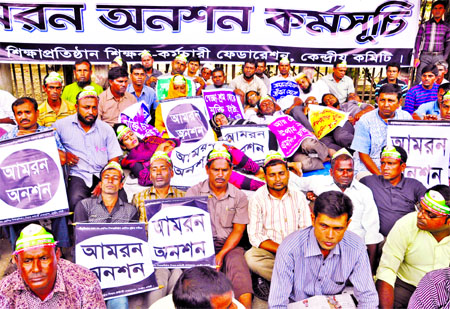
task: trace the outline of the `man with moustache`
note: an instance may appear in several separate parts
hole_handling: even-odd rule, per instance
[[[157,77],[161,76],[163,73],[153,67],[154,61],[154,60],[151,54],[148,50],[143,50],[141,54],[141,63],[143,66],[146,74],[145,83],[148,86],[154,89],[155,89],[157,80]]]
[[[69,167],[68,196],[70,209],[73,210],[78,201],[91,196],[91,193],[100,181],[100,172],[105,165],[112,160],[118,162],[120,157],[123,153],[113,130],[109,125],[97,118],[98,114],[98,96],[93,87],[87,86],[77,97],[77,114],[69,116],[63,119],[56,121],[53,125],[60,137],[63,145],[66,150],[66,163]]]
[[[77,98],[78,93],[82,91],[84,87],[88,86],[88,85],[93,87],[97,94],[101,94],[103,92],[103,88],[99,85],[91,81],[92,71],[92,65],[89,60],[85,59],[80,59],[75,62],[74,77],[75,75],[76,82],[65,86],[63,92],[61,96],[62,99],[73,103],[73,104],[77,104],[76,96]]]
[[[215,259],[218,270],[222,270],[232,283],[235,297],[247,308],[251,308],[253,289],[249,270],[244,258],[244,249],[238,245],[242,237],[248,221],[248,201],[246,195],[229,182],[232,171],[232,158],[230,154],[222,144],[216,144],[213,150],[208,154],[206,168],[208,179],[205,180],[192,187],[186,192],[186,196],[208,196],[208,208],[211,218],[211,224],[216,255]]]
[[[256,63],[256,68],[255,72],[256,76],[260,78],[264,83],[265,84],[267,89],[271,88],[270,87],[270,80],[266,72],[267,68],[266,60],[257,60]]]
[[[61,94],[63,86],[62,77],[56,72],[51,72],[44,77],[44,82],[43,89],[47,95],[47,99],[42,103],[38,106],[39,110],[39,114],[38,121],[39,125],[48,127],[52,125],[55,121],[76,113],[75,104],[67,101],[61,98]]]
[[[117,123],[121,112],[122,112],[128,107],[138,102],[137,101],[136,97],[132,94],[126,91],[128,84],[128,73],[123,67],[112,67],[108,73],[108,79],[110,86],[108,89],[99,95],[99,99],[98,114],[100,119],[112,126]]]
[[[400,86],[402,90],[402,97],[404,98],[406,95],[408,91],[408,85],[403,81],[398,78],[400,73],[400,64],[395,62],[391,62],[386,65],[386,78],[377,83],[375,87],[375,97],[377,98],[379,94],[380,87],[387,83],[396,84]]]
[[[331,93],[337,97],[340,103],[344,103],[350,93],[354,93],[355,91],[353,80],[350,77],[346,76],[347,68],[347,63],[344,61],[338,61],[333,64],[333,73],[329,74],[325,76],[321,79],[328,87]]]
[[[226,77],[223,69],[221,68],[215,68],[212,72],[212,80],[213,84],[211,85],[207,85],[205,89],[206,90],[214,90],[225,89],[229,88],[229,85],[225,83],[226,79]]]
[[[158,104],[155,91],[150,87],[145,85],[145,81],[146,75],[144,68],[141,64],[137,63],[132,65],[130,69],[131,80],[131,84],[129,84],[126,90],[127,92],[132,94],[140,104],[142,101],[148,108],[150,113],[155,110]]]
[[[244,102],[245,97],[245,93],[252,90],[258,92],[262,96],[266,96],[268,91],[266,86],[262,80],[259,77],[255,76],[256,67],[256,63],[254,59],[249,59],[244,62],[242,70],[243,74],[236,77],[230,82],[230,88],[233,89],[236,94],[240,96],[242,102]]]

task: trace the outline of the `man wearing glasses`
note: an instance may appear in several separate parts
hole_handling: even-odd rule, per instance
[[[416,206],[417,211],[406,215],[397,221],[387,237],[376,276],[377,280],[376,285],[380,301],[380,308],[406,308],[410,298],[419,282],[425,274],[433,270],[447,267],[450,260],[450,188],[445,185],[437,185],[427,190],[425,195]]]

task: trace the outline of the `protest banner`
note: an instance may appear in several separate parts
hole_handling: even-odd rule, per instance
[[[272,77],[271,80],[270,91],[270,95],[278,101],[279,100],[287,96],[296,96],[296,97],[300,95],[299,87],[297,83],[293,80],[276,77]]]
[[[164,75],[159,77],[158,78],[157,84],[156,86],[156,90],[157,100],[162,101],[160,100],[165,100],[168,94],[169,87],[170,81],[171,80],[173,76],[169,75]],[[189,78],[186,78],[187,84],[188,85],[187,90],[187,96],[191,97],[196,95],[196,88],[195,84],[193,80]]]
[[[254,161],[260,164],[264,162],[266,156],[269,150],[269,130],[267,125],[235,125],[231,126],[227,125],[221,127],[222,137],[224,143],[228,143],[244,152],[249,157]]]
[[[190,268],[196,266],[215,266],[215,253],[212,235],[211,219],[208,210],[207,202],[208,196],[201,196],[199,197],[191,197],[148,200],[145,201],[146,212],[148,221],[148,232],[153,264],[155,268],[161,267],[178,268]]]
[[[140,62],[140,54],[145,48],[150,51],[156,61],[172,61],[176,55],[197,56],[202,61],[227,62],[239,63],[248,58],[276,63],[281,58],[288,57],[292,64],[321,65],[331,66],[336,60],[345,61],[351,66],[384,66],[389,62],[397,62],[404,66],[410,66],[420,17],[420,0],[375,0],[371,1],[349,0],[337,2],[333,0],[276,2],[268,0],[253,1],[249,0],[228,0],[225,7],[214,0],[204,0],[200,5],[178,0],[169,0],[162,3],[150,3],[144,0],[134,0],[128,3],[118,0],[102,0],[74,2],[67,0],[59,0],[45,3],[29,0],[23,0],[18,3],[2,3],[0,61],[10,63],[50,62],[71,64],[78,59],[87,58],[94,63],[110,63],[117,55],[129,62]]]
[[[286,158],[292,156],[297,150],[301,145],[302,142],[307,138],[312,138],[316,139],[316,137],[310,132],[301,124],[289,116],[282,116],[267,126],[275,135],[277,139],[279,145],[283,153]]]
[[[162,115],[169,136],[173,138],[179,138],[182,142],[187,143],[198,142],[204,138],[208,139],[215,138],[209,123],[209,117],[207,112],[205,103],[202,97],[189,97],[167,100],[160,103]]]
[[[129,295],[138,294],[158,288],[155,277],[154,270],[150,257],[150,249],[147,238],[145,228],[145,223],[77,223],[75,227],[75,255],[76,263],[85,267],[94,272],[100,282],[104,298],[109,299]]]
[[[127,108],[121,113],[119,117],[118,122],[124,124],[132,130],[136,135],[138,137],[142,139],[148,136],[157,136],[161,137],[163,135],[157,129],[147,123],[151,120],[151,116],[148,108],[145,103],[141,102],[142,103],[137,103],[132,105]]]
[[[30,134],[12,139],[0,141],[0,225],[5,225],[32,221],[63,216],[69,214],[69,209],[63,175],[58,150],[56,144],[54,131],[51,130]]]
[[[243,119],[243,112],[242,105],[234,93],[232,89],[225,89],[221,90],[204,90],[203,95],[209,117],[211,120],[215,114],[219,112],[223,113],[227,117],[233,119]]]
[[[308,117],[316,136],[320,139],[332,131],[338,126],[343,126],[348,119],[348,114],[344,112],[324,106],[309,104],[308,106],[309,108]]]
[[[389,124],[387,132],[387,145],[400,146],[408,153],[407,166],[404,172],[405,177],[414,178],[422,182],[428,188],[438,184],[443,184],[448,185],[450,144],[449,140],[450,134],[450,122],[444,121],[423,121],[401,120],[389,120]]]

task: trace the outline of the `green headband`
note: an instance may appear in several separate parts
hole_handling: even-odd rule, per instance
[[[156,160],[161,159],[167,161],[171,166],[172,164],[172,162],[170,158],[166,152],[162,151],[156,151],[153,155],[150,160],[150,165]]]
[[[185,79],[182,75],[177,75],[173,77],[173,84],[176,85],[185,85],[187,83]]]
[[[58,82],[62,84],[63,80],[60,74],[56,72],[50,72],[48,76],[45,79],[45,84],[51,83],[54,82]]]
[[[132,130],[125,125],[122,125],[118,127],[116,131],[117,135],[117,138],[120,142],[121,140],[124,136],[126,134]]]
[[[85,97],[98,97],[97,92],[96,92],[94,87],[92,86],[86,86],[80,93],[78,97],[78,101],[79,100]]]
[[[143,56],[148,56],[152,57],[151,53],[147,50],[143,50],[140,55],[141,55],[141,58],[145,57]]]
[[[112,62],[115,62],[121,66],[123,65],[123,61],[121,57],[119,56],[117,56],[117,58],[116,56]]]
[[[381,156],[382,158],[384,157],[396,159],[401,160],[401,155],[396,149],[396,148],[391,146],[391,147],[386,146],[382,152]]]
[[[446,205],[446,202],[444,198],[439,192],[433,190],[429,190],[431,191],[426,192],[424,197],[422,198],[420,202],[422,206],[426,208],[428,210],[439,215],[450,215],[450,207]]]
[[[280,160],[284,162],[286,162],[284,158],[280,152],[278,152],[271,150],[266,157],[264,163],[264,167],[268,165],[267,164],[274,160]]]
[[[443,100],[450,100],[450,91],[449,91],[445,93],[443,97]]]
[[[105,170],[113,169],[117,170],[121,173],[121,177],[124,178],[124,173],[122,168],[120,164],[114,161],[110,161],[102,170],[100,174],[101,176]]]
[[[347,62],[346,61],[342,61],[342,62],[337,64],[336,67],[338,68],[343,67],[347,67]]]
[[[284,58],[281,58],[279,63],[282,64],[290,64],[290,60],[286,57],[282,57]]]
[[[208,161],[211,161],[217,159],[224,159],[230,162],[231,160],[231,156],[227,149],[221,144],[216,144],[214,147],[214,148],[210,153],[208,157]]]
[[[58,243],[54,239],[53,235],[45,230],[42,226],[35,224],[30,224],[24,228],[21,232],[19,237],[16,242],[16,245],[14,255],[18,254],[28,249],[44,247],[49,246],[54,246]]]

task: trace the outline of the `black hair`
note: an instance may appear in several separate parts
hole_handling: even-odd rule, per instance
[[[408,156],[407,152],[400,146],[392,146],[397,150],[395,151],[399,152],[401,157],[400,158],[401,164],[407,162]],[[382,156],[382,154],[383,150],[388,146],[384,146],[380,154],[380,159]]]
[[[267,61],[263,59],[259,59],[255,61],[257,66],[258,62],[259,63],[263,62],[265,66],[267,65]]]
[[[267,167],[274,166],[279,164],[283,164],[286,168],[286,170],[290,170],[288,168],[288,164],[287,162],[280,159],[275,159],[270,161],[268,161],[270,162],[263,166],[263,170],[266,175]]]
[[[338,98],[333,94],[331,93],[327,93],[323,94],[323,95],[321,99],[320,105],[321,105],[325,106],[326,104],[325,105],[324,100],[325,96],[330,95],[331,95],[336,98],[337,102],[339,102]]]
[[[216,72],[222,72],[223,74],[224,76],[225,74],[225,73],[223,69],[224,68],[218,67],[217,67],[212,71],[212,75]]]
[[[248,102],[248,97],[251,92],[253,92],[258,96],[260,96],[259,92],[255,90],[251,90],[245,93],[245,95],[244,103],[245,105],[249,105]]]
[[[386,65],[386,69],[387,71],[389,67],[395,67],[399,70],[397,71],[400,71],[400,64],[397,62],[390,62]]]
[[[383,93],[396,94],[399,101],[401,99],[402,95],[402,87],[397,84],[386,83],[380,87],[379,94],[380,97],[381,93]]]
[[[224,273],[217,271],[211,267],[201,266],[199,267],[195,267],[185,270],[176,283],[174,287],[172,297],[175,308],[180,309],[193,309],[191,308],[207,309],[211,308],[211,297],[214,295],[222,295],[231,291],[232,291],[232,284],[227,278]]]
[[[450,83],[448,82],[446,83],[444,83],[439,86],[438,91],[441,89],[445,90],[444,91],[444,94],[448,91],[450,90]]]
[[[351,218],[353,211],[353,205],[351,200],[348,196],[341,192],[337,191],[327,191],[320,194],[315,201],[313,211],[315,217],[317,218],[319,214],[323,214],[329,217],[334,218],[340,217],[341,215],[346,214],[348,215],[347,221]]]
[[[421,76],[422,75],[425,73],[429,72],[435,75],[435,76],[439,76],[437,75],[439,74],[437,66],[433,64],[429,64],[429,65],[424,66],[421,72]]]
[[[257,64],[255,60],[256,59],[250,58],[246,59],[244,62],[244,67],[247,63],[249,64],[253,64],[255,67],[256,69]]]
[[[108,80],[114,80],[118,78],[125,77],[126,77],[128,78],[128,74],[127,70],[122,67],[118,66],[120,67],[115,67],[111,68],[108,72]]]
[[[134,70],[139,69],[141,69],[145,71],[145,67],[140,63],[136,63],[132,65],[131,64],[130,70],[130,74],[132,74]]]
[[[35,111],[38,111],[38,105],[37,101],[33,98],[29,97],[21,97],[14,101],[11,106],[12,108],[13,113],[15,114],[14,109],[14,107],[16,107],[29,102],[33,104],[33,107]]]
[[[89,66],[89,70],[92,70],[92,66],[91,62],[87,59],[80,59],[76,61],[74,65],[75,69],[76,67],[76,66],[83,63],[87,63]]]
[[[200,66],[201,61],[200,63],[200,58],[196,56],[192,56],[187,59],[188,64],[190,62],[198,62]]]
[[[447,6],[447,2],[449,1],[438,0],[434,2],[433,1],[431,8],[432,9],[437,5],[441,4],[442,5],[443,5],[445,9]]]

